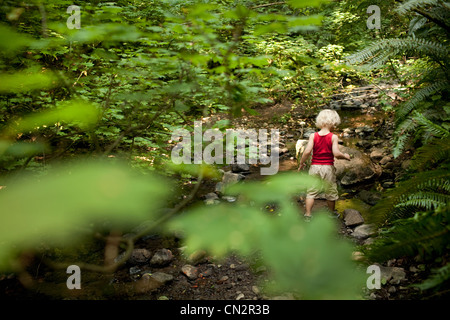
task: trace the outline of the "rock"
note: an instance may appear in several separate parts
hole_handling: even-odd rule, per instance
[[[352,260],[357,261],[363,261],[365,258],[363,253],[358,251],[354,251],[356,252],[352,252]]]
[[[222,179],[222,184],[225,185],[230,185],[238,182],[246,178],[245,177],[245,176],[241,174],[230,172],[225,172]]]
[[[370,158],[374,161],[379,161],[383,158],[384,154],[384,149],[379,148],[375,148],[370,154]]]
[[[182,265],[181,271],[187,278],[191,280],[195,280],[198,276],[199,271],[198,268],[188,264],[187,264],[183,266]]]
[[[131,254],[130,258],[129,258],[128,262],[135,265],[141,264],[145,264],[146,263],[150,260],[151,256],[151,252],[149,250],[145,249],[134,249]]]
[[[260,293],[260,291],[259,287],[258,287],[254,285],[253,287],[252,285],[252,289],[251,287],[253,293],[257,295],[261,294]]]
[[[356,142],[356,146],[364,149],[369,149],[372,145],[370,141],[366,140],[360,140]]]
[[[129,274],[131,275],[135,275],[140,273],[141,271],[142,270],[138,267],[136,266],[132,266],[134,267],[129,268]]]
[[[373,206],[374,205],[381,199],[381,194],[377,192],[369,191],[365,190],[361,190],[357,195],[357,197],[366,203]]]
[[[248,172],[250,171],[250,165],[248,164],[233,164],[232,167],[232,171],[233,173]]]
[[[389,293],[395,293],[397,290],[395,286],[391,286],[388,290]]]
[[[363,243],[364,246],[369,246],[375,243],[375,239],[373,238],[368,238],[364,240]]]
[[[212,192],[209,193],[204,196],[206,200],[213,199],[211,200],[218,199],[219,199],[218,195],[216,193]]]
[[[213,205],[220,204],[220,200],[216,199],[206,199],[208,200],[204,200],[204,203],[207,205]]]
[[[173,259],[173,255],[171,251],[167,249],[160,249],[155,252],[149,263],[153,266],[162,267],[168,265]]]
[[[191,265],[195,265],[200,263],[206,261],[207,257],[207,252],[203,250],[198,250],[189,255],[189,256],[187,260]]]
[[[309,128],[305,130],[302,138],[305,139],[309,139],[310,135],[315,133],[316,131],[316,130],[312,128]]]
[[[232,196],[223,196],[222,199],[228,202],[234,202],[238,199],[236,197]]]
[[[354,209],[345,209],[344,212],[344,222],[346,226],[351,227],[352,227],[364,224],[364,219],[360,213],[360,212]]]
[[[224,190],[223,191],[224,187],[222,182],[218,182],[215,187],[215,192],[220,193],[218,194],[222,194]]]
[[[406,279],[406,274],[404,269],[400,267],[388,267],[380,266],[381,275],[381,279],[383,279],[387,282],[391,283],[392,284],[398,284],[402,281]]]
[[[242,293],[238,293],[240,294],[236,297],[236,300],[240,300],[244,298],[246,296]]]
[[[384,156],[380,161],[379,163],[382,165],[386,165],[388,163],[392,161],[392,158],[389,156]]]
[[[140,294],[147,293],[153,291],[157,289],[163,285],[164,284],[159,281],[155,279],[154,279],[150,273],[145,273],[135,284],[134,288],[136,292],[136,293]]]
[[[153,279],[161,283],[161,284],[165,284],[173,280],[174,277],[171,275],[166,273],[160,272],[154,272],[156,273],[152,273],[151,276]]]
[[[361,225],[356,227],[351,235],[356,238],[360,240],[363,240],[375,234],[376,232],[374,225],[370,224],[363,224]]]
[[[350,147],[340,146],[341,152],[350,154],[352,158],[350,161],[339,159],[335,161],[336,173],[337,178],[341,183],[343,185],[351,185],[363,182],[372,179],[377,176],[381,175],[382,170],[380,166],[373,163],[369,157],[358,150]]]

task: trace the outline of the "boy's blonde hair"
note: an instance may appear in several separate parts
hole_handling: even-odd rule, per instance
[[[317,115],[316,122],[316,126],[321,129],[322,128],[327,125],[336,128],[341,122],[339,115],[336,111],[329,109],[324,109]]]

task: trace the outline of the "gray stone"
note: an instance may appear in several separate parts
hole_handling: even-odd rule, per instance
[[[215,192],[220,193],[218,194],[222,194],[224,190],[223,191],[224,187],[222,182],[218,182],[215,187]]]
[[[379,148],[375,148],[370,154],[370,158],[375,161],[379,161],[383,158],[384,154],[384,149]]]
[[[222,181],[223,185],[230,185],[238,182],[246,178],[245,177],[245,176],[241,174],[230,172],[225,172],[223,176]]]
[[[350,147],[340,146],[341,152],[350,154],[352,157],[350,161],[339,159],[335,161],[336,173],[337,178],[341,183],[343,185],[351,185],[363,182],[372,179],[377,176],[381,175],[381,166],[374,164],[369,157],[358,150]]]
[[[233,164],[232,167],[232,171],[233,173],[248,172],[250,171],[250,165],[248,164]]]
[[[345,209],[344,212],[344,222],[346,226],[351,227],[357,226],[362,224],[364,223],[364,219],[360,213],[360,212],[354,209]]]
[[[151,253],[149,250],[145,249],[134,249],[131,254],[130,258],[129,258],[128,262],[132,264],[143,264],[147,263],[150,259],[151,257]]]
[[[220,203],[220,200],[216,199],[208,199],[204,200],[204,203],[207,205],[215,205]]]
[[[406,279],[406,274],[404,269],[399,267],[388,267],[380,266],[381,275],[381,279],[383,279],[387,282],[391,283],[392,284],[398,284],[402,281]]]
[[[369,237],[375,234],[376,234],[376,230],[373,224],[363,224],[358,226],[357,226],[351,234],[353,237],[358,239],[361,240],[367,239]]]
[[[238,199],[236,197],[232,196],[223,196],[222,199],[228,202],[234,202]]]
[[[379,163],[382,165],[386,165],[388,163],[392,161],[392,158],[389,156],[384,156],[380,161]]]
[[[195,280],[198,276],[199,271],[198,268],[188,264],[187,264],[183,266],[182,265],[181,271],[187,278],[191,280]]]
[[[174,277],[171,275],[166,273],[160,272],[154,272],[156,273],[152,273],[151,276],[153,279],[163,284],[165,284],[173,280]]]
[[[150,264],[154,266],[160,267],[168,265],[173,259],[173,255],[171,251],[167,249],[158,249],[153,256],[150,261]]]
[[[210,200],[219,199],[218,195],[216,193],[212,192],[209,193],[205,195],[205,199],[207,200],[212,199]]]

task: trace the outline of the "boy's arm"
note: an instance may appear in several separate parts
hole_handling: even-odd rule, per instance
[[[345,159],[349,161],[350,161],[350,155],[346,153],[345,154],[340,151],[339,148],[338,139],[337,135],[333,135],[332,140],[332,150],[334,157],[336,157],[338,159]]]
[[[311,154],[314,144],[314,134],[312,134],[309,138],[309,140],[304,152],[303,152],[299,165],[298,171],[302,170],[305,165],[305,163]]]

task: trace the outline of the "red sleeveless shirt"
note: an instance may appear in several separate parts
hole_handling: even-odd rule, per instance
[[[313,153],[311,165],[334,165],[334,156],[332,150],[332,141],[333,133],[331,132],[324,136],[320,136],[317,131],[314,135],[314,140]]]

